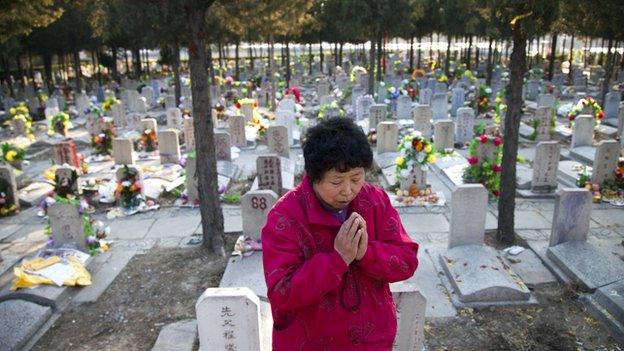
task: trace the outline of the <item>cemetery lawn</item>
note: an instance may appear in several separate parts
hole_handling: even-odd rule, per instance
[[[457,318],[443,321],[427,322],[425,326],[425,339],[429,350],[574,350],[622,350],[600,323],[586,312],[584,306],[578,299],[578,293],[568,287],[558,284],[542,284],[532,290],[540,304],[530,307],[506,307],[475,309],[461,309]]]
[[[200,245],[190,247],[169,249],[163,248],[152,249],[144,254],[136,254],[96,303],[68,307],[61,316],[35,346],[32,350],[147,350],[151,349],[162,327],[167,324],[181,320],[195,318],[195,302],[207,287],[218,287],[228,260],[209,253]],[[236,238],[232,236],[226,236],[226,252],[231,252]]]

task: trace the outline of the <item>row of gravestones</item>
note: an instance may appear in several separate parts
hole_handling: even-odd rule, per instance
[[[179,132],[174,129],[169,129],[162,131],[158,131],[157,127],[156,120],[151,118],[141,119],[139,130],[142,132],[149,129],[154,131],[157,135],[157,141],[159,153],[161,159],[161,163],[178,163],[181,157],[179,141]],[[126,165],[134,164],[134,151],[132,139],[118,138],[113,139],[113,156],[115,164]],[[187,149],[194,147],[194,139],[192,139],[193,133],[185,133]],[[186,123],[192,125],[192,120]]]

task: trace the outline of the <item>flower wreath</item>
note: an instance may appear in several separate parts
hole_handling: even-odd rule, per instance
[[[68,114],[64,112],[60,112],[51,118],[48,129],[48,135],[54,135],[57,131],[57,126],[59,126],[59,122],[63,127],[63,131],[65,131],[70,128],[72,127],[72,123],[71,123],[69,114]]]
[[[130,168],[125,164],[123,170],[123,175],[117,184],[115,191],[115,197],[118,201],[121,208],[129,208],[138,207],[143,202],[143,198],[141,194],[141,185],[138,179],[138,172],[134,169]]]
[[[6,142],[1,145],[2,157],[4,161],[8,163],[19,162],[23,160],[25,156],[25,149],[10,143]]]
[[[29,139],[34,140],[34,135],[32,129],[32,119],[30,116],[29,111],[25,104],[22,102],[9,109],[10,119],[5,123],[10,125],[10,121],[21,121],[24,126],[24,133]]]
[[[468,157],[469,166],[464,171],[463,176],[463,180],[468,183],[482,183],[488,191],[494,198],[498,198],[500,194],[500,174],[502,169],[500,164],[502,160],[502,139],[497,135],[487,135],[483,133],[484,127],[479,125],[477,131],[480,136],[473,139],[469,145],[469,159]],[[478,144],[484,144],[489,142],[495,146],[494,153],[491,160],[480,160],[477,153]]]
[[[397,149],[402,154],[395,159],[396,168],[395,170],[397,179],[402,179],[407,178],[412,168],[417,165],[421,167],[421,170],[426,171],[429,169],[429,165],[436,161],[435,151],[432,143],[428,140],[419,132],[415,130],[412,134],[404,136]]]
[[[112,148],[113,140],[115,136],[114,128],[111,123],[107,123],[107,128],[102,130],[98,135],[92,135],[91,141],[91,145],[95,150],[97,155],[110,155],[112,152]]]
[[[319,110],[318,117],[320,119],[324,119],[327,113],[328,108],[329,109],[338,109],[339,113],[339,117],[345,117],[345,112],[339,105],[336,101],[332,101],[331,103],[328,103],[321,105]]]
[[[588,97],[578,101],[572,108],[568,114],[568,119],[570,122],[570,127],[572,127],[575,120],[581,113],[585,107],[589,107],[594,110],[592,114],[595,119],[596,126],[600,125],[600,121],[604,118],[604,113],[601,107],[596,100],[592,97]]]
[[[114,97],[108,96],[105,100],[102,105],[102,111],[106,112],[112,110],[112,107],[120,103],[120,101]]]

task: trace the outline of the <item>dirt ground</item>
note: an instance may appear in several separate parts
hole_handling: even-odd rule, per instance
[[[62,315],[32,350],[150,350],[157,338],[161,328],[167,324],[184,319],[195,318],[195,303],[205,288],[218,286],[228,260],[208,253],[200,244],[195,247],[171,249],[152,249],[148,253],[135,256],[104,293],[96,302],[66,309]],[[226,246],[231,253],[234,237]]]

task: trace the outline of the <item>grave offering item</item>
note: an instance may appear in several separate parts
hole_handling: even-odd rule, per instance
[[[479,92],[477,102],[477,109],[478,114],[481,114],[486,112],[489,106],[490,102],[490,98],[492,94],[492,89],[489,87],[485,85],[480,85],[479,88]]]
[[[158,146],[158,142],[156,132],[154,129],[145,129],[140,135],[137,141],[137,150],[148,152],[152,152],[156,150]]]
[[[59,134],[63,136],[67,136],[68,129],[72,127],[72,124],[69,115],[65,112],[61,112],[52,117],[49,123],[48,131],[48,135]]]
[[[500,194],[500,177],[502,157],[502,140],[500,136],[496,135],[490,135],[482,134],[478,137],[474,137],[469,146],[469,155],[468,160],[469,166],[465,168],[462,178],[467,183],[480,183],[484,185],[492,197],[497,198]],[[483,132],[481,129],[479,132]]]
[[[572,108],[568,114],[568,119],[570,122],[570,128],[573,128],[574,122],[577,117],[582,114],[590,114],[595,120],[596,127],[604,117],[605,115],[601,107],[596,100],[592,97],[587,97],[579,100]]]
[[[77,152],[76,146],[72,140],[70,139],[54,144],[53,151],[52,159],[54,163],[58,165],[62,165],[67,164],[76,168],[81,169],[81,161]]]
[[[54,191],[57,196],[64,198],[76,198],[80,195],[81,191],[80,184],[78,178],[78,174],[75,168],[62,166],[55,171],[55,179],[54,177],[55,186]]]
[[[6,142],[1,145],[2,157],[3,161],[17,169],[22,169],[22,163],[24,159],[26,153],[25,149],[18,146],[8,142]]]
[[[14,136],[24,135],[28,137],[29,139],[34,140],[34,135],[32,131],[32,119],[29,113],[29,110],[23,102],[9,108],[10,122],[12,132]]]
[[[430,141],[423,137],[422,133],[415,131],[410,135],[406,135],[399,144],[398,149],[400,155],[396,159],[396,178],[402,181],[401,190],[411,190],[412,185],[416,185],[416,190],[423,189],[426,185],[425,173],[420,179],[411,179],[410,175],[415,168],[423,172],[427,172],[431,164],[436,161],[435,151],[433,146]],[[403,180],[409,180],[404,188]]]
[[[122,102],[113,96],[109,96],[107,97],[106,97],[102,105],[102,110],[104,113],[113,112],[113,107],[114,107]]]
[[[101,130],[98,134],[92,135],[91,140],[91,145],[95,150],[96,155],[104,156],[105,155],[111,155],[113,146],[113,140],[116,135],[114,125],[112,121],[104,121]]]
[[[273,206],[277,202],[278,196],[273,190],[249,190],[241,199],[243,236],[244,235],[254,240],[260,240],[261,229],[263,228],[266,222],[268,212]]]
[[[124,209],[136,208],[142,204],[144,200],[142,193],[142,176],[140,170],[132,166],[124,165],[123,167],[117,170],[117,186],[115,190],[115,197],[119,206]]]
[[[12,170],[9,166],[0,165],[0,217],[8,216],[19,211],[19,201],[17,195],[17,188],[15,178]]]

